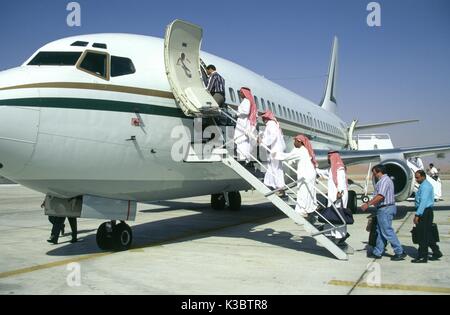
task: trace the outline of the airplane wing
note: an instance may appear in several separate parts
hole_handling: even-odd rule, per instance
[[[420,147],[398,148],[382,150],[369,150],[365,151],[345,150],[339,151],[343,161],[347,166],[359,164],[363,164],[373,162],[380,162],[386,159],[407,159],[413,157],[423,157],[450,152],[450,143],[445,145],[426,146]],[[316,157],[321,168],[327,165],[327,157],[328,151],[322,150],[316,150]]]
[[[354,130],[357,131],[361,131],[361,130],[378,128],[396,125],[407,124],[418,122],[420,121],[418,120],[414,119],[416,120],[407,120],[395,121],[387,122],[377,123],[362,125],[356,125]]]

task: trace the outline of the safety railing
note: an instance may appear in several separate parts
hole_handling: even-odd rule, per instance
[[[346,222],[336,207],[333,201],[329,199],[328,195],[323,192],[319,188],[315,187],[313,191],[308,190],[316,205],[320,205],[323,209],[327,207],[321,201],[317,199],[316,192],[326,199],[342,222],[342,225],[336,225],[331,222],[318,211],[317,207],[313,212],[323,219],[331,228],[323,230],[311,236],[315,236],[333,231],[340,228],[346,227]],[[285,176],[293,182],[287,184],[282,188],[275,190],[265,196],[267,197],[278,192],[284,191],[284,192],[288,191],[295,196],[296,192],[292,188],[304,182],[304,178],[293,179],[287,172],[284,172]],[[241,154],[245,155],[254,162],[258,164],[266,173],[271,171],[256,157],[249,153],[240,151],[238,147],[237,148]],[[238,124],[237,120],[228,113],[221,109],[220,113],[235,123]],[[258,141],[258,137],[254,134],[245,129],[245,135],[254,141]],[[297,172],[288,162],[281,161],[283,166],[295,173]],[[270,155],[273,153],[271,149],[261,142],[258,144],[263,147]],[[237,139],[232,139],[219,148],[227,148],[231,143],[235,143]],[[286,195],[289,200],[297,205],[297,200],[287,193]],[[316,179],[316,183],[327,189],[327,187],[321,182]],[[240,114],[231,107],[227,108],[237,115]],[[276,174],[270,173],[274,175]]]

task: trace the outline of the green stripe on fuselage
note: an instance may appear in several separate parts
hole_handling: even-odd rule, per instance
[[[35,107],[50,108],[73,109],[108,111],[130,113],[136,113],[170,117],[174,117],[182,119],[194,119],[191,117],[186,116],[180,108],[177,108],[148,104],[96,99],[72,98],[22,98],[18,99],[10,99],[0,100],[0,106],[16,106]],[[344,143],[315,136],[311,136],[311,134],[306,133],[304,134],[311,137],[313,141],[334,145],[343,146]],[[282,130],[286,136],[295,137],[299,132],[287,129]]]
[[[128,102],[94,99],[72,98],[23,98],[21,99],[14,99],[0,100],[0,105],[35,107],[53,108],[72,109],[98,110],[103,111],[125,112],[130,113],[138,113],[183,118],[190,118],[185,116],[181,109],[155,105]]]

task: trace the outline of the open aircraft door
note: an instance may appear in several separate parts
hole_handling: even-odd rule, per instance
[[[186,115],[192,117],[207,117],[219,115],[219,106],[205,87],[202,77],[200,59],[200,48],[202,39],[203,31],[200,27],[180,20],[176,20],[167,27],[165,38],[164,53],[166,73],[174,95],[176,100]]]

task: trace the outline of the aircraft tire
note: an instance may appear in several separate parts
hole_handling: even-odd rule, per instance
[[[361,198],[362,202],[365,203],[369,202],[370,200],[369,196],[365,195],[364,194]]]
[[[211,195],[211,205],[212,209],[217,210],[221,210],[225,209],[226,203],[225,197],[223,193],[221,194],[215,194]]]
[[[242,201],[240,192],[229,192],[228,195],[229,205],[229,209],[233,211],[239,211],[241,207]]]
[[[113,246],[115,250],[120,251],[125,251],[129,249],[130,249],[132,242],[133,238],[132,233],[130,226],[123,222],[122,222],[113,227],[113,233],[112,237],[113,241]]]
[[[106,223],[101,224],[97,230],[96,237],[96,241],[99,248],[103,250],[108,250],[112,249],[113,240],[112,235],[112,233],[108,232],[107,226],[108,222],[104,222]]]
[[[348,209],[350,209],[351,210],[353,214],[357,213],[357,196],[355,191],[350,190],[349,192],[348,190]]]

